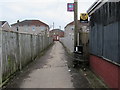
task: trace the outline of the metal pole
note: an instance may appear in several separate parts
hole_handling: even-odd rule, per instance
[[[78,30],[78,14],[77,16],[78,12],[78,0],[74,0],[74,26],[75,24],[74,29],[74,51],[76,51],[77,42],[78,40],[77,36]]]
[[[54,28],[54,21],[53,23],[53,30]]]
[[[3,44],[2,39],[2,28],[0,26],[0,90],[1,90],[2,86],[2,67],[3,69],[2,64],[2,59],[3,61],[2,56],[2,42]]]
[[[61,26],[59,26],[60,31],[61,30]]]

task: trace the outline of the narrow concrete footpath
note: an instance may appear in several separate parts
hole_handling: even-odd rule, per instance
[[[7,88],[74,88],[73,85],[72,78],[69,71],[68,70],[68,69],[65,53],[64,49],[61,43],[59,42],[55,42],[55,43],[46,53],[46,54],[39,58],[29,65],[18,75],[11,81],[10,82],[9,84],[8,82]]]

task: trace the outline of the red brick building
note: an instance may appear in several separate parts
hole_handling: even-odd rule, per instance
[[[60,41],[58,40],[62,37],[64,37],[64,31],[59,29],[54,29],[50,31],[50,37],[53,37],[54,42],[55,41]]]

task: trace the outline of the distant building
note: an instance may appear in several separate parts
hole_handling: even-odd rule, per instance
[[[71,22],[65,26],[65,37],[73,36],[74,39],[74,22]],[[79,33],[82,32],[80,33],[84,32],[89,33],[89,23],[81,23],[78,19],[78,31]]]
[[[49,34],[49,26],[41,21],[37,20],[26,20],[19,22],[19,21],[18,19],[17,23],[10,25],[12,26],[12,30],[15,31],[19,32],[22,33],[20,32],[25,33],[36,34],[40,34],[44,35],[45,33]]]
[[[86,44],[88,41],[88,37],[87,35],[87,39],[85,33],[87,33],[88,35],[89,31],[89,23],[81,23],[78,19],[78,31],[79,35],[78,33],[78,38],[79,42],[78,40],[78,45],[82,44]],[[65,37],[71,37],[72,41],[74,38],[74,22],[72,22],[68,24],[65,26]],[[83,36],[83,34],[84,34],[84,35]],[[80,37],[79,38],[79,36],[80,36]]]
[[[66,45],[69,50],[70,48],[70,52],[73,52],[74,50],[74,21],[69,23],[65,26],[64,37],[64,39],[60,39],[64,42],[65,45],[65,47]],[[81,23],[79,19],[78,21],[78,37],[77,35],[78,39],[78,42],[77,40],[78,44],[79,45],[83,45],[84,46],[88,45],[89,37],[89,22],[87,23],[82,23],[84,22]],[[84,51],[88,53],[85,49],[87,48],[85,46]]]
[[[54,42],[55,41],[59,41],[59,38],[64,37],[64,31],[59,29],[54,29],[50,31],[50,36],[53,37]]]
[[[0,26],[1,30],[11,31],[9,30],[11,30],[11,28],[7,21],[0,21]]]

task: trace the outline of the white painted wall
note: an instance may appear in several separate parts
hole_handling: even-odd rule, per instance
[[[41,32],[42,36],[43,34],[44,36],[46,29],[48,34],[48,30],[49,31],[47,26],[33,26],[35,25],[30,26],[24,25],[25,26],[12,26],[12,29],[13,31],[17,31],[17,27],[18,27],[18,32],[22,33],[20,32],[25,33],[36,34],[40,34]]]
[[[11,28],[8,23],[9,22],[5,22],[1,27],[3,31],[4,30],[10,31],[11,29]]]
[[[64,38],[61,38],[60,40],[72,54],[73,50],[74,52],[74,25],[68,25],[65,29],[65,34]]]
[[[65,34],[64,38],[61,38],[60,41],[63,42],[63,43],[71,53],[72,52],[74,51],[74,25],[68,25],[65,29]],[[81,35],[82,36],[80,36],[82,44],[84,44],[84,45],[88,43],[89,37],[89,31],[87,26],[85,25],[81,25],[80,23],[79,28],[81,27],[82,30]],[[79,44],[79,39],[78,42]],[[78,35],[78,37],[79,37],[79,36]]]

